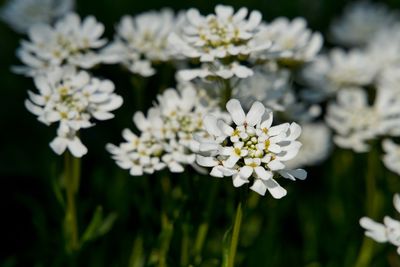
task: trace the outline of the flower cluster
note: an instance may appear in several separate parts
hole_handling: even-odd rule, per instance
[[[78,71],[72,66],[57,68],[45,74],[35,76],[34,81],[38,90],[38,94],[29,91],[29,99],[25,103],[27,109],[38,117],[39,121],[47,125],[59,122],[57,137],[49,146],[58,154],[62,154],[68,148],[75,157],[81,157],[88,151],[81,142],[78,136],[78,131],[83,128],[88,128],[94,125],[90,119],[107,120],[115,116],[110,112],[120,107],[122,103],[122,98],[114,94],[114,84],[108,80],[102,80],[91,77],[86,71]]]
[[[176,31],[181,20],[181,16],[175,17],[173,11],[169,9],[164,9],[160,11],[152,11],[141,14],[134,17],[130,16],[124,16],[121,20],[117,28],[116,36],[114,41],[102,51],[103,62],[110,63],[120,63],[126,67],[129,71],[146,77],[155,74],[155,69],[151,66],[160,62],[165,62],[175,58],[170,48],[169,48],[167,40],[170,33]]]
[[[290,170],[285,167],[284,162],[294,158],[297,154],[302,144],[295,140],[301,135],[301,129],[299,125],[295,123],[286,123],[271,127],[273,119],[272,112],[268,110],[259,102],[254,102],[247,115],[243,110],[239,101],[235,99],[231,99],[226,106],[234,124],[232,126],[224,121],[212,115],[207,115],[204,119],[204,126],[207,131],[209,136],[205,137],[197,137],[200,143],[200,152],[205,154],[197,156],[197,162],[200,166],[212,168],[210,175],[217,177],[232,176],[234,186],[239,187],[250,182],[249,178],[253,176],[254,180],[250,188],[254,191],[262,195],[268,190],[274,198],[281,198],[286,195],[286,190],[279,185],[274,178],[275,173],[292,180],[306,178],[306,173],[303,169]]]
[[[307,23],[304,18],[296,18],[291,21],[284,17],[280,17],[267,24],[263,24],[259,33],[256,37],[257,42],[261,43],[268,40],[272,41],[272,47],[267,52],[262,54],[261,57],[269,60],[274,59],[285,66],[299,65],[312,60],[320,50],[322,48],[323,40],[322,36],[319,32],[312,33],[312,31],[307,28]]]
[[[367,141],[375,138],[380,135],[387,134],[385,135],[397,134],[397,126],[400,122],[400,114],[399,97],[394,95],[392,91],[382,89],[377,91],[377,95],[373,106],[369,105],[367,92],[359,88],[354,88],[344,91],[338,92],[337,102],[331,103],[328,107],[326,118],[328,125],[334,129],[337,133],[334,139],[335,143],[344,148],[350,148],[357,152],[366,152],[369,148]]]
[[[2,20],[9,24],[14,30],[20,33],[26,33],[32,25],[43,24],[47,24],[51,23],[56,19],[57,19],[73,9],[74,4],[75,0],[9,0],[0,12],[0,16]]]
[[[367,217],[360,218],[360,225],[366,230],[365,235],[380,243],[384,243],[388,242],[397,247],[397,253],[400,254],[400,221],[395,220],[388,216],[384,216],[384,224],[378,223]],[[394,206],[396,210],[400,213],[400,195],[395,194],[393,201]]]
[[[271,46],[271,41],[266,41],[262,43],[258,43],[254,41],[254,37],[258,33],[262,17],[260,12],[256,11],[252,11],[247,19],[248,11],[246,8],[241,8],[235,13],[231,6],[216,5],[215,14],[203,16],[195,9],[189,9],[186,13],[186,25],[179,33],[171,34],[169,37],[170,44],[178,54],[191,59],[196,59],[203,63],[201,69],[187,70],[181,75],[188,80],[197,77],[220,77],[223,79],[229,79],[233,77],[244,78],[252,75],[252,69],[241,63],[250,57],[252,53],[267,49]]]
[[[70,65],[82,68],[87,69],[92,67],[100,62],[100,57],[96,51],[96,49],[100,48],[106,44],[106,40],[101,38],[104,31],[104,26],[91,16],[87,17],[82,21],[78,15],[74,13],[70,13],[58,21],[53,27],[47,24],[36,25],[29,29],[29,41],[23,41],[17,53],[18,57],[27,66],[15,67],[15,71],[30,76],[34,76],[52,70],[53,68],[65,65]]]
[[[223,117],[217,106],[204,104],[200,95],[193,87],[185,87],[180,93],[173,89],[168,89],[162,94],[158,96],[158,105],[148,110],[147,117],[141,112],[136,112],[133,118],[134,123],[141,132],[139,136],[126,129],[122,132],[125,142],[117,146],[110,144],[106,145],[108,150],[121,168],[130,170],[130,174],[134,176],[141,175],[145,173],[149,174],[167,167],[172,172],[176,173],[184,171],[184,165],[191,165],[198,169],[195,163],[195,153],[199,148],[198,142],[194,139],[194,135],[201,136],[205,136],[206,132],[203,128],[203,116],[212,111],[216,116]]]

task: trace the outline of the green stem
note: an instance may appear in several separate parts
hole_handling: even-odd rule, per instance
[[[189,230],[189,224],[187,223],[183,223],[182,228],[182,234],[181,253],[181,266],[183,267],[187,267],[189,262],[189,249],[190,245]]]
[[[171,221],[170,221],[165,213],[162,213],[161,218],[162,229],[161,236],[161,242],[159,260],[159,267],[167,267],[167,256],[169,249],[173,233],[173,225]]]
[[[378,210],[377,199],[377,194],[378,194],[376,186],[376,180],[375,180],[377,172],[377,163],[379,163],[379,160],[376,155],[377,151],[372,148],[368,155],[367,169],[366,182],[366,212],[369,217],[375,217]],[[356,262],[355,267],[366,267],[370,266],[370,262],[372,258],[373,254],[374,246],[374,241],[368,237],[364,236],[361,248]]]
[[[230,80],[223,80],[223,85],[221,89],[220,101],[220,105],[222,109],[225,109],[226,103],[231,99],[232,95],[232,90],[233,90],[232,86],[230,82]]]
[[[65,232],[67,243],[67,251],[71,252],[75,252],[79,249],[78,228],[77,220],[76,207],[76,203],[75,199],[77,191],[79,187],[80,167],[80,159],[72,156],[69,152],[65,152],[65,171],[64,176],[67,202],[65,218]]]
[[[232,235],[231,242],[229,250],[228,265],[228,267],[234,267],[235,257],[236,255],[240,232],[243,214],[242,207],[242,202],[240,201],[237,207],[236,212],[235,218]]]

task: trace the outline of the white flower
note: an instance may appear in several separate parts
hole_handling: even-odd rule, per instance
[[[173,89],[166,90],[163,94],[158,96],[158,104],[149,110],[146,117],[142,112],[136,112],[133,118],[135,124],[141,132],[139,136],[132,133],[128,130],[123,131],[125,142],[121,144],[117,147],[113,145],[108,145],[107,149],[113,156],[119,166],[125,169],[131,169],[130,174],[135,176],[160,170],[166,167],[172,172],[176,173],[183,172],[185,165],[191,165],[198,170],[200,169],[195,164],[195,154],[199,149],[199,143],[194,139],[194,135],[200,138],[207,136],[203,128],[203,123],[202,119],[205,114],[212,112],[219,117],[222,117],[217,106],[202,102],[203,99],[192,86],[188,86],[179,93]]]
[[[247,20],[248,9],[242,8],[235,13],[233,7],[229,6],[217,5],[215,9],[215,14],[211,14],[207,16],[202,16],[197,9],[189,9],[186,13],[186,25],[182,29],[180,33],[172,33],[169,37],[170,46],[176,53],[190,59],[197,59],[203,63],[202,71],[197,73],[199,77],[210,76],[209,73],[227,80],[234,75],[240,78],[244,78],[252,74],[251,68],[242,63],[253,53],[267,49],[272,44],[268,41],[258,44],[253,41],[254,36],[258,32],[262,17],[260,12],[256,11],[252,11]]]
[[[329,129],[325,124],[321,123],[307,123],[302,125],[302,132],[298,141],[302,143],[302,147],[296,157],[285,164],[290,168],[295,168],[315,165],[325,160],[329,155],[331,151],[332,145],[331,137],[331,133]]]
[[[20,33],[26,33],[33,25],[40,24],[47,24],[51,23],[56,19],[62,16],[66,13],[72,10],[74,5],[75,0],[9,0],[3,8],[1,9],[0,14],[1,19],[7,23],[16,31]]]
[[[391,217],[385,215],[383,224],[378,223],[367,217],[360,218],[360,225],[366,230],[365,235],[380,243],[384,243],[388,242],[397,247],[397,253],[400,254],[400,222],[391,218]],[[400,213],[400,194],[395,194],[393,201],[394,206],[396,210]]]
[[[66,64],[88,69],[99,63],[100,58],[95,50],[101,47],[106,43],[106,39],[100,39],[105,27],[92,16],[86,17],[82,22],[78,14],[70,13],[56,23],[54,27],[44,24],[33,26],[29,31],[29,41],[22,41],[21,46],[17,52],[19,59],[27,66],[15,67],[15,71],[29,76],[34,76],[52,69]]]
[[[268,190],[274,198],[281,198],[286,195],[286,190],[279,185],[273,177],[277,174],[289,179],[305,179],[306,175],[305,171],[300,169],[292,170],[286,168],[284,162],[289,160],[295,157],[301,147],[301,143],[295,140],[299,137],[301,130],[300,126],[295,123],[291,124],[287,123],[271,127],[272,121],[272,111],[266,110],[262,103],[255,101],[247,114],[243,111],[239,101],[235,99],[231,99],[227,104],[226,107],[234,123],[233,127],[212,115],[207,115],[204,119],[204,126],[209,135],[199,139],[200,143],[200,151],[203,155],[197,155],[197,162],[200,166],[207,167],[212,167],[211,175],[217,177],[232,176],[234,186],[238,187],[250,182],[250,177],[254,177],[250,189],[262,195]]]
[[[57,122],[60,124],[58,134],[59,138],[54,141],[52,147],[55,152],[59,154],[64,152],[66,145],[73,152],[72,145],[80,143],[74,138],[77,132],[82,128],[87,128],[93,126],[91,119],[106,120],[113,118],[115,116],[110,112],[122,106],[122,98],[114,94],[114,84],[108,80],[101,80],[91,77],[87,72],[79,71],[70,66],[56,69],[44,75],[40,75],[33,79],[38,90],[38,94],[29,91],[29,100],[25,101],[26,108],[38,117],[38,120],[47,125]],[[73,155],[79,155],[78,152]]]
[[[398,20],[398,14],[389,10],[385,5],[379,3],[375,3],[364,1],[358,1],[347,6],[342,16],[334,21],[331,27],[331,34],[332,38],[336,43],[348,46],[364,46],[374,37],[377,32],[390,26]]]
[[[276,58],[284,64],[289,64],[289,65],[302,63],[311,61],[321,49],[323,44],[323,36],[318,32],[312,33],[312,31],[307,28],[307,23],[305,19],[300,17],[296,18],[291,21],[284,17],[279,17],[269,23],[262,25],[260,32],[255,38],[257,43],[267,42],[272,41],[272,47],[262,56],[265,58]]]
[[[371,58],[369,54],[363,52],[363,51],[354,49],[347,52],[337,48],[330,51],[329,55],[324,55],[318,56],[316,60],[304,68],[301,74],[304,81],[309,85],[316,90],[320,90],[322,94],[330,95],[343,88],[354,86],[364,86],[372,84],[378,72],[378,67]]]
[[[66,149],[68,149],[74,157],[78,157],[79,158],[86,154],[87,153],[87,149],[82,143],[78,136],[76,131],[70,128],[69,129],[66,125],[62,125],[58,128],[57,132],[57,136],[50,144],[50,146],[56,154],[61,155],[65,152]]]
[[[398,126],[400,122],[400,110],[398,97],[394,97],[393,93],[388,90],[377,90],[374,104],[369,106],[367,93],[362,88],[350,88],[352,89],[343,90],[338,93],[337,102],[329,104],[327,111],[326,120],[327,124],[335,130],[337,134],[334,138],[335,143],[341,147],[346,148],[350,148],[357,152],[366,152],[369,148],[367,142],[372,139],[384,134],[394,135],[398,133]]]
[[[383,162],[386,167],[397,174],[400,175],[400,146],[395,143],[391,140],[389,139],[385,139],[382,143],[383,149],[385,153],[383,157]]]
[[[152,67],[152,63],[165,62],[173,59],[172,51],[168,46],[167,40],[170,33],[175,31],[181,20],[179,16],[175,17],[173,11],[169,9],[162,9],[164,10],[146,12],[133,17],[127,15],[122,18],[118,26],[114,42],[105,48],[102,52],[103,61],[107,63],[121,63],[132,72],[144,76],[150,76],[154,74],[156,70]]]

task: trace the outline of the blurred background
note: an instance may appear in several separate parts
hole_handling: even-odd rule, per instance
[[[253,201],[258,203],[257,209],[249,208],[244,224],[238,259],[240,266],[275,266],[340,267],[353,265],[363,238],[363,232],[358,223],[359,218],[365,215],[364,184],[366,156],[335,148],[331,159],[319,166],[308,169],[309,177],[305,182],[283,183],[289,193],[283,200],[277,201],[268,196],[260,198],[254,194]],[[62,235],[63,207],[54,193],[54,181],[59,178],[62,169],[63,159],[55,155],[48,146],[54,135],[55,128],[43,126],[23,105],[28,91],[34,88],[32,80],[12,73],[9,67],[20,64],[14,54],[23,36],[14,32],[0,21],[0,79],[1,83],[0,128],[1,135],[0,154],[0,232],[2,247],[0,251],[0,267],[29,266],[65,266]],[[131,259],[135,241],[143,240],[143,248],[148,258],[159,235],[159,213],[162,202],[158,186],[159,177],[130,177],[128,173],[117,168],[104,148],[107,142],[119,143],[122,128],[133,128],[131,117],[137,109],[147,110],[157,90],[152,87],[161,79],[158,74],[148,79],[147,86],[142,89],[132,88],[130,74],[115,65],[100,67],[93,72],[112,80],[116,85],[116,92],[124,97],[124,106],[116,111],[116,119],[97,123],[96,127],[83,132],[82,139],[89,149],[88,155],[83,158],[82,182],[78,202],[78,212],[80,229],[89,222],[96,206],[101,208],[105,214],[116,214],[117,218],[111,230],[103,236],[85,245],[77,259],[76,266],[133,267]],[[212,2],[203,0],[171,1],[152,0],[142,1],[120,0],[76,0],[76,11],[80,16],[93,15],[106,26],[106,38],[112,39],[115,26],[122,15],[139,13],[168,6],[177,11],[193,7],[197,8],[204,14],[212,12],[216,4],[228,4],[238,8],[243,6],[261,11],[266,21],[282,15],[291,18],[298,16],[306,17],[310,28],[325,34],[333,18],[337,17],[350,1],[338,0],[243,0]],[[223,181],[201,176],[197,182],[205,191],[211,183],[220,183],[215,209],[211,217],[211,237],[206,246],[204,266],[217,266],[223,234],[231,220],[235,204],[226,202],[230,195],[236,194],[229,179]],[[392,214],[391,197],[400,183],[398,178],[381,167],[376,169],[376,175],[388,175],[389,183],[382,183],[382,190],[387,197],[382,200],[385,208],[380,215]],[[392,246],[376,246],[376,256],[372,266],[400,266],[400,260]],[[171,241],[169,266],[178,266],[179,252],[179,239]],[[191,196],[190,208],[200,210],[207,205],[207,197]],[[400,8],[399,0],[382,1],[392,8]],[[138,89],[144,97],[139,107],[135,98]],[[191,220],[195,226],[200,215],[193,212]],[[174,84],[172,77],[165,86]],[[330,46],[328,38],[325,45]],[[172,180],[181,178],[177,175]],[[6,2],[2,0],[0,6]]]

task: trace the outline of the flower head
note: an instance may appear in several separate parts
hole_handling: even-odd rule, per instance
[[[53,69],[53,68],[65,65],[71,65],[85,69],[90,68],[99,63],[99,57],[95,50],[101,47],[106,43],[106,39],[101,39],[105,27],[92,16],[86,17],[82,22],[78,15],[74,13],[70,13],[58,21],[54,27],[46,24],[42,24],[34,26],[29,30],[29,41],[23,41],[17,53],[18,57],[27,66],[15,67],[15,71],[30,76],[34,76]]]
[[[181,21],[180,16],[175,17],[173,11],[169,9],[164,9],[160,11],[152,11],[141,14],[134,17],[130,16],[124,16],[117,27],[117,31],[114,42],[105,48],[102,52],[103,61],[109,63],[121,63],[132,72],[144,76],[150,76],[154,74],[156,70],[151,65],[155,63],[168,61],[174,58],[172,51],[168,45],[167,39],[170,33],[175,31]]]
[[[57,68],[45,75],[36,76],[34,80],[38,90],[38,94],[29,91],[29,99],[25,103],[27,109],[38,117],[38,120],[47,125],[59,122],[58,136],[51,146],[57,154],[62,154],[67,146],[74,156],[78,157],[82,156],[83,152],[77,152],[71,145],[80,143],[77,136],[77,132],[81,129],[93,126],[92,118],[99,120],[108,120],[115,116],[110,112],[122,106],[122,98],[114,94],[114,84],[108,80],[101,80],[92,77],[85,71],[78,71],[74,68],[70,66],[69,67]]]
[[[5,6],[1,9],[0,14],[1,19],[7,23],[16,31],[20,33],[26,33],[33,25],[42,24],[50,24],[56,19],[62,16],[66,13],[72,10],[74,5],[75,0],[9,0]]]
[[[290,170],[285,167],[284,162],[294,158],[297,154],[301,146],[300,142],[296,141],[301,132],[300,126],[295,123],[291,124],[287,123],[275,126],[271,126],[273,121],[272,112],[268,110],[259,102],[254,102],[247,115],[243,110],[239,101],[235,99],[232,99],[225,105],[233,121],[233,126],[211,115],[207,115],[204,119],[204,126],[209,135],[204,138],[198,138],[200,145],[200,151],[203,155],[197,155],[197,162],[200,166],[212,168],[210,175],[217,177],[232,176],[234,186],[239,187],[250,182],[250,178],[253,177],[251,189],[259,194],[264,195],[268,190],[274,198],[280,198],[286,195],[286,190],[279,185],[274,178],[275,173],[292,180],[306,178],[306,172],[300,169]]]
[[[202,118],[206,113],[212,112],[222,117],[216,105],[207,105],[193,87],[184,87],[180,93],[173,89],[168,89],[162,94],[158,96],[158,104],[149,110],[146,117],[142,112],[136,112],[133,118],[134,122],[141,133],[136,135],[126,128],[123,132],[123,136],[126,141],[118,146],[107,144],[107,149],[113,156],[119,166],[125,169],[130,169],[130,174],[136,176],[145,173],[152,173],[167,167],[172,172],[176,173],[183,172],[185,165],[191,165],[198,169],[195,163],[195,153],[199,148],[199,144],[194,138],[195,135],[204,137],[206,133],[203,128],[203,123]]]
[[[232,69],[232,65],[238,65],[245,72],[249,72],[252,70],[240,62],[243,62],[254,52],[266,49],[270,46],[270,42],[267,41],[261,44],[256,44],[253,39],[256,33],[258,32],[262,17],[260,12],[256,11],[252,11],[247,18],[248,12],[247,8],[241,8],[235,13],[233,7],[229,6],[217,5],[215,9],[215,14],[203,16],[195,9],[191,9],[186,12],[186,25],[180,33],[170,35],[169,40],[171,47],[179,54],[191,59],[198,59],[209,72],[215,76],[224,77],[217,73],[225,70],[223,69]],[[232,73],[240,78],[240,72],[238,76],[234,70]]]

